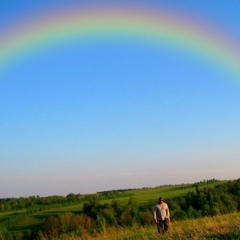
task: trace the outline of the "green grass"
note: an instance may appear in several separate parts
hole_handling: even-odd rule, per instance
[[[24,215],[20,218],[16,220],[11,222],[9,225],[9,229],[12,231],[19,231],[34,230],[38,230],[40,226],[41,228],[42,222],[40,219],[36,218],[38,217]]]
[[[178,185],[176,186],[166,186],[149,189],[144,189],[136,191],[132,191],[134,192],[134,198],[136,198],[140,206],[148,206],[153,205],[157,203],[159,197],[161,196],[166,200],[172,198],[186,195],[188,192],[193,190],[195,189],[190,186],[192,185]]]
[[[11,231],[17,231],[36,230],[40,228],[43,224],[45,219],[46,219],[52,215],[56,215],[61,214],[67,212],[80,213],[83,207],[83,203],[79,203],[79,204],[60,207],[35,213],[29,214],[25,214],[26,210],[6,212],[0,214],[0,221],[10,220],[10,223],[8,225],[8,229]],[[137,199],[139,206],[142,210],[146,208],[150,208],[154,206],[160,196],[164,197],[167,201],[168,199],[186,195],[189,191],[193,191],[195,188],[192,187],[192,184],[183,184],[179,185],[163,186],[152,188],[147,188],[128,191],[134,194],[133,197]],[[126,203],[129,199],[129,197],[124,197],[116,199],[117,200]],[[110,203],[113,199],[104,200],[100,201],[100,203]],[[209,184],[205,186],[213,186],[220,183],[217,183]]]
[[[166,234],[160,236],[157,232],[156,226],[153,225],[145,228],[140,227],[136,227],[132,229],[122,229],[117,232],[106,232],[104,236],[99,236],[92,239],[125,239],[137,239],[135,240],[160,239],[166,240],[175,239],[183,240],[196,239],[203,239],[207,240],[220,239],[240,239],[240,213],[233,213],[231,214],[213,217],[207,217],[199,219],[195,219],[180,221],[171,222],[169,230]]]
[[[206,217],[198,219],[192,219],[188,220],[176,221],[170,223],[170,227],[168,232],[164,234],[158,234],[156,226],[153,224],[147,227],[134,226],[130,228],[109,228],[104,232],[100,234],[98,233],[92,236],[87,233],[88,232],[83,232],[81,237],[74,234],[70,234],[62,235],[58,240],[94,240],[92,239],[101,240],[106,240],[104,239],[113,240],[154,240],[158,239],[167,240],[187,240],[191,239],[212,240],[217,240],[221,239],[230,240],[240,240],[240,213],[234,213],[225,215],[221,215],[213,217]]]

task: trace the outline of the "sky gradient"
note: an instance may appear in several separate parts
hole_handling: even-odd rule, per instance
[[[206,58],[167,44],[145,41],[141,39],[110,37],[101,38],[93,37],[83,41],[73,37],[66,41],[37,47],[11,59],[10,64],[0,70],[0,197],[16,197],[34,195],[66,195],[70,193],[93,193],[98,191],[127,188],[151,187],[167,184],[174,184],[192,182],[213,178],[222,179],[235,179],[239,177],[240,161],[240,78]],[[210,1],[185,1],[162,1],[161,5],[155,1],[132,1],[136,6],[166,8],[191,17],[202,23],[201,26],[215,26],[228,37],[239,43],[240,31],[240,1]],[[41,12],[77,3],[73,1],[20,1],[1,1],[0,16],[0,44],[6,31],[24,19],[30,19]],[[121,2],[125,7],[128,3]],[[92,7],[96,4],[93,0]]]

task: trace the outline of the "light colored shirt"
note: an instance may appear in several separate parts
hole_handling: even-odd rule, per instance
[[[170,218],[170,214],[168,206],[166,203],[161,203],[163,204],[159,204],[155,205],[154,210],[154,217],[155,221],[156,219],[161,220],[165,220],[166,218]]]

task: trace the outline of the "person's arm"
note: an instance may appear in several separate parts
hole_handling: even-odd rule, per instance
[[[168,205],[167,204],[166,213],[166,219],[167,217],[170,222],[170,213]]]
[[[155,205],[154,210],[154,212],[153,212],[155,223],[157,223],[158,222],[157,217],[157,213],[156,215],[157,209]]]

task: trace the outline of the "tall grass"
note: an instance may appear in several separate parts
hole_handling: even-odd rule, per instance
[[[130,239],[141,240],[151,240],[155,239],[172,240],[181,240],[198,239],[207,240],[224,239],[228,240],[232,239],[235,240],[240,239],[240,213],[234,213],[230,214],[211,217],[206,217],[199,219],[184,220],[180,221],[175,221],[170,223],[170,227],[168,232],[164,234],[158,234],[156,226],[153,224],[152,226],[146,227],[135,226],[130,228],[125,229],[120,227],[116,228],[108,228],[102,233],[96,233],[91,236],[83,231],[80,237],[73,233],[70,235],[61,236],[61,237],[57,239],[65,240],[69,239],[78,240],[90,240],[95,239],[102,240],[106,239],[113,240],[126,240]]]

